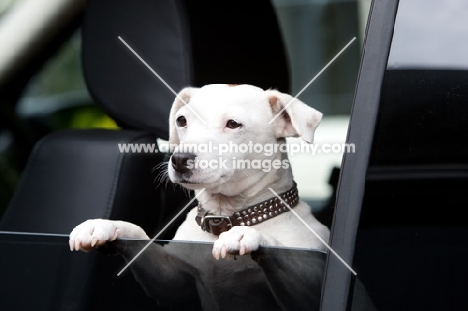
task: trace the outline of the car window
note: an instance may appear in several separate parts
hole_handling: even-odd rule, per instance
[[[86,91],[86,87],[81,66],[81,38],[80,31],[77,31],[60,49],[57,54],[53,56],[36,76],[32,80],[24,93],[24,97],[44,97],[62,94],[69,92]]]
[[[423,310],[466,309],[465,263],[460,259],[466,256],[465,248],[467,231],[466,223],[462,216],[466,207],[468,178],[467,170],[468,148],[468,119],[467,46],[464,38],[468,37],[466,22],[468,7],[465,1],[453,1],[447,2],[420,0],[400,0],[396,17],[390,53],[381,91],[379,110],[368,171],[355,251],[354,262],[359,278],[367,289],[378,310],[418,309]]]
[[[316,212],[321,212],[333,197],[337,179],[334,174],[334,169],[340,168],[343,153],[353,151],[352,146],[345,146],[346,136],[360,58],[360,49],[370,1],[295,1],[273,0],[282,32],[290,65],[291,91],[293,96],[300,93],[298,98],[324,114],[322,121],[316,132],[315,139],[316,150],[310,150],[289,155],[294,176],[297,181],[301,198],[306,200]],[[320,71],[356,36],[356,41],[352,43],[319,75]],[[290,144],[297,145],[301,143],[301,139],[289,139]],[[317,74],[319,74],[309,86],[305,87]]]
[[[0,3],[0,20],[11,8],[18,0],[1,0]]]
[[[468,25],[466,22],[466,13],[468,9],[468,3],[465,1],[452,1],[448,2],[430,1],[425,5],[421,5],[419,1],[409,2],[401,2],[402,9],[398,16],[398,21],[395,25],[395,31],[394,42],[390,51],[388,66],[389,69],[435,69],[446,70],[450,69],[459,70],[468,68],[468,42],[460,39],[466,37],[468,30]],[[425,22],[415,22],[416,21],[427,21]]]
[[[105,114],[99,106],[95,105],[87,90],[82,70],[81,55],[81,35],[79,29],[59,50],[31,80],[17,106],[17,112],[20,117],[37,119],[51,131],[67,128],[86,128],[93,127],[116,128],[115,122]]]
[[[0,248],[5,255],[0,257],[0,272],[3,276],[0,280],[0,287],[5,298],[0,301],[1,310],[61,310],[71,306],[80,310],[110,309],[121,310],[212,310],[212,303],[216,301],[220,310],[255,310],[262,307],[268,310],[279,310],[277,300],[284,302],[281,309],[294,310],[317,310],[320,302],[320,283],[326,253],[312,250],[265,248],[255,257],[259,265],[249,256],[238,257],[233,266],[233,260],[216,260],[211,256],[211,244],[175,241],[158,241],[120,240],[101,251],[88,254],[81,252],[70,252],[68,242],[69,237],[64,235],[48,235],[9,233],[0,232]],[[194,267],[207,274],[209,278],[227,275],[222,269],[236,270],[221,282],[212,282],[200,283],[201,279]],[[179,272],[177,282],[170,282],[172,273],[179,267],[187,268],[186,259],[192,264],[183,274]],[[126,263],[143,248],[147,247],[128,268],[124,270]],[[125,249],[126,262],[119,256],[109,255]],[[157,285],[168,292],[162,297],[157,295]],[[260,266],[271,271],[267,282]],[[156,253],[164,249],[168,255],[161,257]],[[277,293],[277,298],[271,294],[267,284]],[[161,280],[166,277],[170,280],[161,284]],[[244,286],[235,286],[240,280]],[[247,269],[239,269],[238,266],[247,266]],[[21,293],[21,299],[14,299]],[[287,299],[288,295],[295,299]]]
[[[468,68],[468,43],[460,39],[468,35],[465,19],[468,14],[468,4],[464,1],[453,1],[446,6],[437,1],[430,1],[422,5],[420,1],[401,1],[395,25],[395,31],[388,61],[387,70],[382,93],[380,118],[376,132],[372,164],[381,166],[390,165],[446,165],[466,162],[468,151],[466,146],[467,134],[466,119],[468,111],[465,104],[468,93],[468,87],[465,81]],[[393,124],[398,125],[392,132]]]

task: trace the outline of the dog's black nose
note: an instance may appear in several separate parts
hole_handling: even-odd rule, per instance
[[[172,166],[176,172],[181,173],[185,173],[189,171],[190,171],[190,166],[193,166],[196,155],[191,153],[174,153],[171,157]],[[188,161],[191,160],[190,162]]]

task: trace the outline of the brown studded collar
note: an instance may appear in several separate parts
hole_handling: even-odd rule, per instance
[[[213,234],[218,235],[228,230],[234,226],[249,226],[257,224],[272,218],[284,212],[289,211],[288,207],[283,204],[283,200],[289,207],[293,208],[298,204],[299,200],[297,187],[294,181],[292,188],[287,191],[280,194],[281,200],[277,197],[272,198],[261,202],[237,212],[230,216],[215,215],[205,211],[199,202],[197,206],[198,212],[195,219],[197,223],[201,228],[203,230]]]

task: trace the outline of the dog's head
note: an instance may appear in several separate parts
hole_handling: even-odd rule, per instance
[[[321,119],[321,113],[289,95],[273,90],[265,90],[249,85],[208,85],[201,88],[185,88],[178,95],[173,104],[170,114],[170,143],[174,151],[169,162],[168,173],[172,181],[190,189],[209,188],[227,195],[234,195],[243,191],[278,170],[290,168],[283,160],[288,158],[278,150],[278,143],[284,143],[284,137],[301,137],[309,143],[313,142],[314,132]]]

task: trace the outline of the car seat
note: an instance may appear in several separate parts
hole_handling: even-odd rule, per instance
[[[88,1],[82,30],[84,73],[88,89],[98,105],[102,106],[108,114],[116,120],[121,130],[69,130],[51,134],[37,143],[12,200],[0,224],[0,230],[66,234],[78,223],[89,218],[121,218],[140,224],[151,234],[160,223],[163,214],[169,215],[183,196],[178,188],[160,186],[154,181],[158,174],[151,170],[164,160],[164,153],[119,153],[118,143],[156,144],[156,138],[168,139],[168,114],[175,96],[118,38],[123,38],[172,89],[178,91],[187,85],[200,86],[211,83],[243,83],[254,84],[264,88],[276,88],[287,93],[289,86],[289,76],[282,41],[273,8],[268,1],[249,3],[222,4],[212,0],[195,4],[189,1],[138,1]]]

